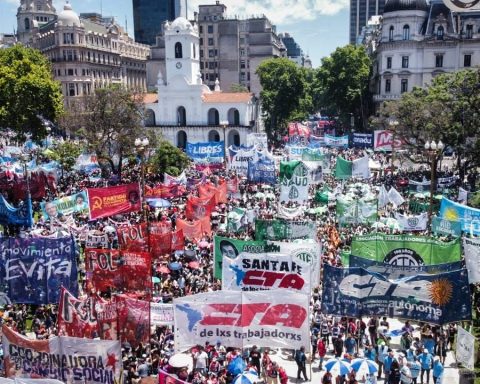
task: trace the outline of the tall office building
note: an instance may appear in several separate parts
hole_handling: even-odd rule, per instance
[[[180,0],[133,0],[134,37],[136,42],[149,45],[155,45],[156,41],[156,37],[161,31],[162,26],[165,21],[174,21],[180,14]]]
[[[349,40],[351,44],[356,44],[357,38],[361,32],[363,27],[367,26],[369,19],[373,16],[378,15],[382,15],[384,10],[385,0],[350,0],[350,36]]]

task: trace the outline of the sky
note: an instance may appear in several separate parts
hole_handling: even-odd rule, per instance
[[[348,12],[349,0],[225,0],[220,1],[227,6],[227,15],[239,15],[242,19],[254,15],[264,14],[277,26],[277,33],[290,33],[306,54],[310,56],[314,67],[319,67],[322,57],[328,56],[338,47],[348,44],[349,20]],[[127,23],[129,35],[133,36],[132,0],[69,0],[75,12],[102,12],[104,16],[114,16],[123,27]],[[12,33],[16,26],[16,12],[21,0],[0,0],[0,33]],[[189,19],[193,19],[193,11],[198,9],[198,4],[214,4],[215,0],[181,0],[183,4],[187,1]],[[64,0],[53,0],[58,13],[63,8]]]

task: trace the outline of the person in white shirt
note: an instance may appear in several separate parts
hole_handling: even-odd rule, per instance
[[[196,352],[194,356],[195,370],[200,372],[205,375],[208,365],[208,355],[205,351],[203,347],[199,347],[199,351]]]

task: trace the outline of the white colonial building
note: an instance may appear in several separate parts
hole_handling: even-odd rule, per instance
[[[426,0],[388,0],[385,5],[380,36],[375,54],[374,81],[375,79],[374,100],[378,103],[385,101],[399,99],[402,93],[411,91],[415,86],[423,87],[429,84],[435,76],[443,73],[456,71],[480,65],[480,11],[454,12],[446,6],[442,0],[430,0],[427,4]]]
[[[157,94],[150,94],[145,97],[146,117],[146,124],[173,144],[184,149],[187,142],[225,141],[226,146],[245,144],[247,134],[256,130],[258,111],[258,102],[252,93],[240,93],[222,92],[218,80],[213,91],[203,83],[200,70],[199,39],[197,27],[192,25],[187,19],[180,17],[174,21],[165,25],[165,77],[159,70],[157,81]]]

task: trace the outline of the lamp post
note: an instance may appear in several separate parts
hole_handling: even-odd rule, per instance
[[[391,163],[391,170],[392,176],[393,176],[395,168],[395,133],[396,129],[399,124],[398,120],[392,117],[389,121],[389,125],[391,129],[392,135],[392,144]]]
[[[224,150],[224,155],[225,169],[227,166],[227,154],[226,135],[226,129],[229,123],[227,120],[224,120],[220,122],[221,127],[222,125],[223,131]]]
[[[430,143],[428,139],[424,146],[428,156],[431,163],[430,192],[429,204],[428,219],[428,227],[431,233],[431,226],[433,211],[433,199],[436,189],[437,167],[438,159],[439,155],[443,152],[444,145],[440,139],[437,144],[433,139]]]
[[[146,205],[145,194],[145,153],[147,148],[149,144],[149,139],[146,137],[142,138],[136,138],[134,144],[141,159],[141,187],[142,191],[141,193],[142,197],[141,202],[142,200],[142,209],[144,217],[144,221],[148,223],[148,217],[146,208],[145,203]]]

